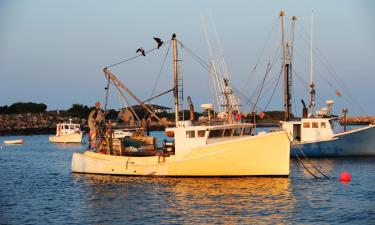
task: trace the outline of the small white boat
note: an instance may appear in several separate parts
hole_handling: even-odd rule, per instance
[[[61,123],[57,124],[56,131],[56,135],[51,136],[49,137],[49,141],[53,143],[81,143],[83,134],[80,128],[79,124],[72,123],[72,121],[70,118],[69,123]]]
[[[24,144],[24,140],[22,139],[17,139],[15,140],[6,140],[5,139],[4,144]]]
[[[118,129],[114,130],[114,138],[123,139],[121,138],[131,137],[134,131],[135,130],[131,130],[125,129],[126,130],[121,129]]]

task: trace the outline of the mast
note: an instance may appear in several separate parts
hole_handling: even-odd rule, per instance
[[[311,29],[310,36],[311,34],[310,41],[310,104],[309,102],[310,113],[312,117],[314,116],[315,98],[315,85],[313,81],[313,12],[312,10],[311,19]]]
[[[201,15],[202,22],[204,30],[204,32],[208,48],[209,52],[210,70],[212,82],[212,97],[215,102],[215,98],[216,96],[216,101],[218,108],[219,111],[222,111],[221,107],[221,103],[219,97],[217,89],[220,89],[220,81],[218,81],[217,75],[217,71],[213,56],[210,42],[209,42],[207,30],[205,21],[203,16]],[[214,106],[215,108],[215,103]]]
[[[173,57],[174,75],[174,98],[175,116],[175,125],[177,128],[177,126],[179,119],[179,107],[178,82],[178,60],[177,43],[176,36],[174,33],[172,36],[173,53]]]
[[[284,117],[285,122],[290,120],[291,109],[291,105],[290,84],[290,60],[287,52],[289,48],[289,44],[285,44],[284,33],[284,20],[285,12],[281,10],[279,15],[281,20],[282,32],[282,41],[283,57],[283,61],[284,81],[284,108],[285,112]]]
[[[223,78],[224,86],[224,90],[223,92],[225,100],[225,106],[227,111],[229,115],[228,116],[229,122],[230,124],[233,123],[233,106],[230,100],[230,96],[232,95],[232,91],[229,85],[229,79],[227,78]]]

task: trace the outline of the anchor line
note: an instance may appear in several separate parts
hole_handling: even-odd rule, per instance
[[[316,171],[324,177],[319,177],[314,174],[307,168],[303,162],[303,161],[298,155],[298,151],[296,151],[296,156],[298,160],[304,168],[307,171],[315,178],[325,178],[330,179],[330,177],[325,174],[314,165],[311,161],[306,155],[301,147],[297,145],[297,148],[301,153],[304,158],[310,165]]]
[[[303,167],[307,172],[315,178],[319,178],[319,177],[315,175],[307,168],[303,162],[299,157],[297,153],[296,152],[296,156],[298,160],[298,161]]]
[[[308,161],[311,166],[319,173],[323,176],[328,179],[330,179],[330,177],[322,172],[319,168],[318,170],[318,166],[317,168],[306,155],[303,150],[302,148],[299,148],[300,151],[306,160],[307,161]]]

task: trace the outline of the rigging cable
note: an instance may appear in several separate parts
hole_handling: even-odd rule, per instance
[[[278,27],[278,23],[279,21],[278,17],[277,17],[274,22],[272,28],[267,37],[266,42],[265,42],[261,51],[261,53],[258,58],[255,65],[253,67],[249,74],[247,79],[244,85],[241,89],[242,91],[246,91],[245,90],[249,84],[251,79],[252,78],[263,55],[267,46],[267,44],[271,38],[274,32],[276,26],[277,27]]]
[[[274,95],[280,80],[282,72],[283,72],[283,66],[282,66],[279,73],[278,78],[273,91],[272,94],[269,99],[263,111],[266,111]]]
[[[155,83],[151,93],[150,98],[154,95],[155,90],[159,80],[165,64],[167,56],[168,56],[171,45],[171,43],[169,40],[169,45],[166,53],[163,60],[162,65],[160,69]],[[149,101],[148,99],[147,101]]]
[[[365,110],[363,108],[359,103],[354,97],[345,83],[335,71],[332,66],[328,63],[328,60],[327,60],[319,49],[320,48],[315,47],[313,50],[314,54],[318,56],[318,60],[325,68],[331,75],[334,80],[338,83],[342,85],[341,86],[345,91],[348,95],[349,99],[344,97],[347,101],[356,106],[361,113],[366,114]],[[308,38],[305,38],[302,33],[300,33],[297,29],[297,32],[303,40],[307,43]],[[335,88],[332,84],[333,83],[329,83],[331,87],[337,90],[339,88]],[[300,26],[305,33],[306,31],[303,26]]]
[[[254,111],[255,108],[257,104],[262,91],[264,86],[264,84],[268,74],[269,74],[270,69],[271,71],[270,61],[267,66],[266,73],[264,76],[264,79],[263,77],[261,88],[259,92],[253,107],[252,111]]]
[[[191,55],[201,66],[209,72],[210,70],[210,69],[207,63],[198,56],[190,49],[182,43],[179,40],[179,43],[183,49],[185,49],[187,53]],[[254,107],[254,104],[250,103],[246,96],[240,91],[233,86],[232,85],[232,90],[234,94],[235,94],[246,104],[251,107]],[[261,108],[255,106],[255,109],[261,111]],[[216,71],[217,76],[218,76],[222,78],[223,76],[219,74]],[[268,117],[272,119],[269,115],[265,115]]]
[[[298,149],[302,154],[305,160],[319,173],[326,178],[330,179],[328,178],[331,178],[325,174],[319,169],[318,170],[318,166],[317,168],[306,155],[303,150],[300,146],[297,146]],[[296,154],[298,154],[297,152]]]
[[[118,86],[118,85],[112,82],[111,82],[116,88],[117,89],[119,93],[122,97],[132,112],[140,124],[141,122],[141,120],[140,119],[127,99],[125,95],[123,94],[121,90]]]
[[[139,57],[144,55],[140,54],[138,55],[137,55],[133,57],[127,59],[113,64],[106,67],[107,68],[108,68],[119,65],[120,64],[124,63]],[[158,49],[158,47],[156,47],[154,48],[149,50],[144,53],[149,53],[153,51]],[[170,42],[170,40],[164,43],[162,44],[164,45]]]

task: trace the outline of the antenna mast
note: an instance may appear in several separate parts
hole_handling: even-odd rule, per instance
[[[288,43],[285,44],[284,35],[284,20],[285,12],[281,10],[279,15],[281,20],[282,32],[282,39],[283,59],[284,80],[284,104],[285,114],[284,118],[285,122],[290,120],[291,108],[291,100],[290,87],[291,83],[290,74],[291,61],[289,57],[289,53],[288,52],[290,47]]]
[[[315,85],[313,81],[313,12],[312,10],[311,19],[311,31],[310,36],[311,34],[310,41],[310,101],[309,106],[310,110],[310,114],[313,118],[314,114],[315,100]]]
[[[175,125],[177,128],[177,126],[179,119],[179,104],[178,81],[178,60],[177,43],[176,36],[174,33],[172,36],[173,53],[173,57],[174,75],[174,97],[175,115]]]

